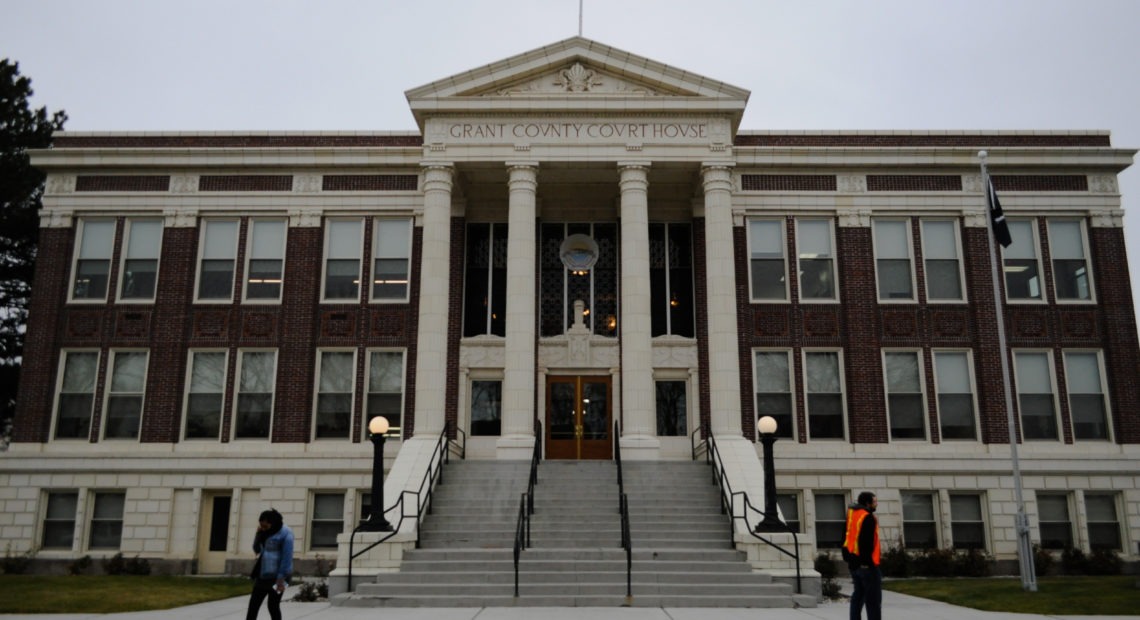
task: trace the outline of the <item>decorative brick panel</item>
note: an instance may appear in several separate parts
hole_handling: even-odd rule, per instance
[[[811,308],[803,310],[803,329],[804,337],[808,339],[817,338],[828,338],[837,339],[840,335],[840,318],[837,305],[824,308]]]
[[[150,323],[151,313],[149,309],[141,309],[137,310],[121,310],[115,314],[115,338],[122,340],[146,340],[150,334]]]
[[[742,178],[742,190],[750,191],[837,191],[837,181],[835,175],[794,175],[744,174]]]
[[[995,190],[1000,191],[1055,192],[1088,192],[1088,177],[1083,175],[992,175]]]
[[[324,175],[322,181],[322,191],[416,191],[418,187],[418,175]]]
[[[882,311],[882,318],[883,339],[912,338],[918,335],[918,324],[917,307],[909,307],[905,309],[886,309]]]
[[[325,309],[320,314],[320,337],[323,339],[333,339],[342,338],[353,335],[355,331],[356,319],[356,314],[354,311],[342,309],[330,310]]]
[[[148,176],[132,175],[82,175],[77,177],[75,191],[80,192],[165,192],[169,191],[170,175],[152,175]]]
[[[404,344],[412,334],[408,327],[408,316],[411,310],[405,305],[401,305],[397,308],[373,309],[367,315],[368,324],[367,332],[370,339],[380,341]]]
[[[1061,338],[1066,340],[1095,338],[1099,335],[1096,313],[1092,309],[1087,310],[1059,310]]]
[[[921,192],[930,191],[962,191],[961,175],[867,175],[867,191],[876,191]]]
[[[275,336],[278,331],[278,318],[276,313],[266,312],[245,312],[242,316],[242,335],[243,339],[256,339],[269,338]]]
[[[1109,135],[1047,135],[971,134],[949,135],[899,135],[895,134],[873,135],[827,134],[802,135],[737,135],[734,140],[734,146],[743,147],[1009,147],[1111,147]]]
[[[937,340],[953,340],[968,339],[971,335],[969,327],[969,317],[967,311],[964,307],[960,309],[941,309],[930,312],[931,336]]]
[[[791,336],[791,324],[786,310],[755,310],[753,314],[753,335],[758,338],[786,338]]]
[[[1049,318],[1045,310],[1022,309],[1007,309],[1007,314],[1012,327],[1010,339],[1020,338],[1031,339],[1043,339],[1049,337]]]
[[[423,137],[412,135],[326,135],[322,136],[292,135],[269,136],[263,135],[232,136],[184,135],[156,135],[152,136],[57,136],[53,138],[53,147],[57,149],[69,148],[285,148],[342,147],[418,147],[423,145]]]
[[[192,338],[196,340],[227,339],[229,335],[229,324],[230,316],[228,311],[210,310],[198,310],[193,312],[192,327]]]
[[[212,191],[257,192],[285,192],[292,191],[293,183],[293,175],[202,175],[199,181],[199,191],[206,192]]]
[[[100,309],[67,309],[65,313],[66,334],[69,339],[82,340],[100,337],[104,312]]]

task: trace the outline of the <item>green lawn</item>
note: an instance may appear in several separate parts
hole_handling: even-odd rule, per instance
[[[244,595],[251,591],[250,579],[155,576],[60,576],[0,575],[0,613],[111,613],[166,609]]]
[[[956,579],[920,579],[888,580],[884,582],[884,588],[892,591],[987,611],[1031,613],[1058,615],[1134,615],[1140,608],[1140,590],[1137,586],[1137,576],[1075,577],[1054,577],[1038,579],[1038,592],[1024,592],[1019,578]]]

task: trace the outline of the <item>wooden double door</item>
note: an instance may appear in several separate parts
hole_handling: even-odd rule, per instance
[[[573,375],[569,376],[548,376],[546,386],[546,459],[612,459],[613,451],[612,382],[611,376]]]

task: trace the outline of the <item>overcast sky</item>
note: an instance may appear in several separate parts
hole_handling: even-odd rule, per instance
[[[881,129],[951,130],[1108,129],[1116,147],[1140,148],[1140,0],[584,0],[584,37],[752,91],[741,129]],[[68,131],[251,130],[415,130],[403,91],[579,34],[579,0],[256,0],[0,0],[0,57],[13,58],[33,81],[34,104],[68,111]],[[1134,296],[1140,295],[1140,169],[1140,165],[1121,174]]]

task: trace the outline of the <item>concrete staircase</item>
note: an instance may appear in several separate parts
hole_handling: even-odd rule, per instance
[[[815,606],[815,597],[794,595],[789,585],[774,583],[769,576],[752,572],[742,553],[733,550],[728,519],[720,514],[716,491],[705,464],[689,462],[638,462],[625,464],[625,489],[629,498],[632,542],[632,598],[626,598],[626,555],[621,545],[616,468],[614,461],[545,461],[540,464],[532,528],[532,547],[522,552],[519,571],[520,597],[514,597],[513,543],[520,496],[526,489],[529,463],[494,461],[453,461],[445,471],[445,483],[437,487],[435,504],[422,529],[421,548],[406,552],[399,572],[381,575],[374,583],[360,584],[355,592],[342,596],[334,603],[357,607],[582,607],[586,606],[691,607],[776,607]]]

